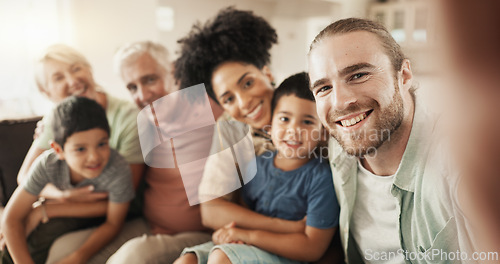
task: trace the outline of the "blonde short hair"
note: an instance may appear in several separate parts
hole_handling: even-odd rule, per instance
[[[46,78],[44,68],[46,61],[51,60],[66,63],[70,65],[77,63],[79,63],[86,67],[92,72],[92,67],[86,58],[79,52],[73,48],[69,46],[62,44],[54,44],[45,49],[40,55],[36,61],[35,70],[35,79],[38,89],[42,92],[44,92],[46,83]]]

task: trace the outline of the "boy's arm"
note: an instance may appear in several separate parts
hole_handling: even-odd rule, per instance
[[[64,190],[59,189],[54,185],[50,183],[45,186],[40,195],[47,199],[56,200],[62,202],[90,202],[102,200],[107,198],[108,194],[104,192],[93,192],[95,188],[91,185],[72,189]]]
[[[28,215],[32,209],[32,204],[37,200],[37,196],[30,194],[21,187],[17,187],[7,205],[3,214],[2,223],[2,231],[9,251],[15,263],[34,263],[28,250],[25,232],[25,223]]]
[[[18,185],[21,185],[24,180],[26,179],[29,169],[36,158],[42,154],[45,150],[38,147],[33,143],[30,148],[23,162],[18,174],[17,179]]]
[[[63,202],[65,203],[52,202],[54,203],[48,202],[45,205],[46,213],[49,218],[68,217],[80,217],[84,218],[105,216],[108,211],[108,207],[109,201],[105,200],[94,202]]]
[[[319,260],[328,247],[337,228],[322,229],[306,226],[305,232],[301,233],[282,234],[259,230],[247,230],[234,227],[234,223],[216,231],[213,235],[213,241],[217,243],[228,243],[236,241],[241,241],[245,243],[287,258],[300,261],[311,262]]]
[[[290,221],[266,216],[255,212],[242,206],[226,200],[222,198],[217,198],[210,201],[202,203],[200,206],[201,210],[202,222],[204,226],[217,230],[234,221],[239,225],[237,226],[247,229],[256,229],[279,233],[291,233],[304,232],[305,224],[305,219],[298,221]]]
[[[94,189],[93,186],[86,186],[72,189],[64,190],[60,190],[52,184],[47,184],[42,191],[40,195],[48,199],[57,200],[63,202],[89,202],[98,201],[107,198],[109,194],[102,192],[93,192]],[[143,174],[145,170],[145,166],[142,162],[141,164],[130,164],[134,189],[136,190],[141,180]]]
[[[117,203],[109,202],[106,221],[96,229],[79,249],[62,260],[60,263],[85,263],[95,254],[112,240],[120,230],[124,222],[129,206],[129,202],[125,203]]]

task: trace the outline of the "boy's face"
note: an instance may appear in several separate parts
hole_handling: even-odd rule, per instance
[[[321,135],[322,125],[316,112],[316,107],[314,102],[309,100],[299,98],[294,95],[284,95],[279,99],[274,111],[272,120],[271,135],[272,142],[276,147],[281,157],[291,159],[310,159],[309,155],[321,139]]]
[[[72,181],[78,182],[85,179],[92,179],[98,177],[106,166],[108,162],[110,154],[110,148],[108,144],[109,136],[105,130],[98,128],[94,128],[89,130],[77,132],[68,137],[64,145],[64,150],[57,143],[53,143],[53,147],[56,151],[60,159],[65,160],[70,169]]]

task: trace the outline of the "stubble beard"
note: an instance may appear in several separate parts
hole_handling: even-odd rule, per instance
[[[350,106],[345,110],[341,112],[338,111],[328,115],[327,120],[330,133],[339,143],[347,154],[358,157],[363,157],[368,155],[375,156],[378,148],[386,142],[390,141],[392,136],[402,124],[404,113],[403,101],[399,91],[399,87],[397,81],[395,81],[395,91],[392,102],[388,107],[381,108],[378,102],[374,100],[365,105],[354,104]],[[373,109],[372,113],[366,118],[374,118],[372,114],[376,113],[378,115],[373,127],[363,129],[347,134],[341,132],[336,121],[338,117],[358,112],[362,109]]]

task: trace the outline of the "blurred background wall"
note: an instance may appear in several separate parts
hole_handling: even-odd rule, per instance
[[[165,45],[171,52],[173,58],[177,57],[177,40],[188,33],[192,25],[198,21],[204,22],[215,15],[219,9],[232,5],[239,9],[251,10],[267,19],[277,30],[279,42],[272,50],[271,68],[278,84],[289,75],[307,69],[306,56],[310,42],[320,30],[333,21],[347,17],[367,17],[378,20],[386,25],[411,58],[414,72],[422,92],[431,98],[436,85],[436,75],[438,68],[430,55],[438,38],[434,8],[425,0],[244,0],[42,0],[0,0],[0,119],[6,119],[45,114],[52,106],[36,89],[33,79],[33,62],[37,54],[47,46],[56,43],[63,43],[73,46],[85,55],[93,67],[94,78],[106,91],[120,98],[130,99],[128,93],[118,75],[113,72],[112,61],[113,54],[118,47],[126,42],[142,40],[153,40]]]

